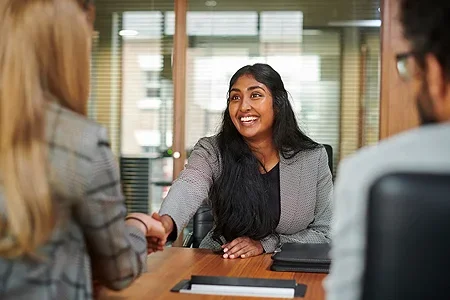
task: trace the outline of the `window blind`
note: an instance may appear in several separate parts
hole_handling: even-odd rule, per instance
[[[122,183],[128,211],[148,212],[158,210],[162,200],[168,190],[172,176],[172,162],[167,153],[172,141],[173,104],[172,57],[173,37],[166,34],[165,27],[174,27],[174,19],[166,20],[167,12],[173,12],[175,2],[166,0],[144,1],[130,0],[126,1],[112,0],[97,0],[96,35],[94,41],[92,65],[92,89],[89,107],[89,116],[108,128],[112,147],[120,162]]]
[[[301,128],[318,142],[332,145],[334,153],[333,161],[335,169],[339,160],[360,147],[378,140],[380,17],[379,1],[315,0],[291,1],[287,0],[273,1],[201,1],[191,0],[187,17],[187,31],[189,38],[187,73],[187,119],[186,134],[187,148],[192,147],[201,136],[216,134],[226,103],[226,95],[230,78],[240,67],[258,62],[268,63],[279,72],[291,97],[291,101]]]
[[[188,36],[186,90],[186,150],[190,150],[200,137],[216,134],[225,107],[228,82],[235,71],[244,65],[262,62],[272,65],[280,74],[288,91],[301,128],[316,141],[332,145],[334,154],[334,170],[340,160],[362,146],[372,144],[378,140],[380,71],[380,0],[280,0],[275,2],[267,0],[189,0],[186,31]],[[172,75],[173,39],[175,24],[174,1],[160,0],[97,0],[97,19],[93,47],[91,100],[89,104],[89,116],[109,129],[112,147],[120,162],[128,208],[132,210],[156,210],[167,193],[172,176],[171,148],[173,133],[173,80]]]

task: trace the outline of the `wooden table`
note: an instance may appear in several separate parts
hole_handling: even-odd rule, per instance
[[[197,299],[228,299],[242,299],[242,297],[218,296],[204,296],[170,292],[170,289],[183,279],[188,279],[193,275],[248,277],[282,279],[294,279],[299,283],[307,284],[307,291],[305,297],[298,299],[313,300],[320,300],[324,299],[324,291],[322,287],[322,282],[326,275],[323,274],[281,272],[274,272],[269,270],[271,263],[271,256],[267,254],[247,259],[224,259],[219,255],[213,253],[209,250],[173,247],[167,248],[162,252],[151,254],[148,258],[148,272],[144,274],[127,289],[120,292],[115,292],[104,289],[100,292],[100,299],[120,300],[125,299],[144,299],[148,300],[167,299],[188,299],[192,300]],[[252,297],[248,297],[244,299],[257,299]]]

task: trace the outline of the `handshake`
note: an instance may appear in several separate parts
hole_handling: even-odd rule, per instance
[[[151,216],[143,213],[135,213],[129,214],[126,218],[126,224],[136,227],[142,231],[146,236],[147,240],[147,244],[148,254],[159,251],[163,250],[169,236],[172,231],[173,231],[174,223],[171,217],[166,215],[162,216],[155,212]]]

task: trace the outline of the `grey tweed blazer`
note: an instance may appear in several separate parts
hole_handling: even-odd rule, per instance
[[[123,289],[145,270],[147,253],[145,237],[141,231],[124,223],[126,212],[119,179],[119,170],[109,145],[106,130],[100,126],[56,104],[48,104],[46,133],[49,152],[50,177],[53,196],[57,210],[58,223],[49,242],[40,249],[39,253],[47,259],[38,262],[23,258],[10,260],[0,257],[0,299],[28,300],[33,299],[79,300],[92,299],[91,264],[95,275],[103,284],[112,289]],[[0,194],[0,214],[5,215],[4,198]],[[5,216],[11,218],[15,216]]]
[[[329,242],[329,231],[332,212],[332,206],[331,201],[333,189],[332,177],[328,164],[327,153],[322,147],[313,150],[303,151],[290,159],[285,159],[280,154],[280,189],[281,213],[280,220],[275,233],[264,238],[261,242],[266,253],[272,253],[280,244],[288,242],[318,243]],[[202,203],[206,201],[214,179],[220,175],[221,161],[220,154],[217,143],[217,136],[203,138],[196,144],[185,168],[173,184],[161,207],[160,215],[166,214],[172,217],[176,224],[178,234],[185,227]],[[213,249],[219,249],[220,245],[212,240],[210,231],[199,247]]]

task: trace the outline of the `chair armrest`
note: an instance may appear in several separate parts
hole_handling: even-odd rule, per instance
[[[190,232],[185,238],[183,242],[182,246],[187,248],[191,248],[193,243],[193,232]]]

